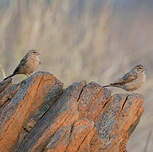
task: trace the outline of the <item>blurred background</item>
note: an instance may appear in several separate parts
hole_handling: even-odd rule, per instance
[[[11,74],[21,59],[29,49],[37,49],[41,54],[41,63],[39,70],[48,71],[52,73],[65,84],[65,87],[71,84],[72,82],[81,80],[94,81],[104,85],[118,78],[128,71],[132,67],[140,63],[144,65],[146,70],[147,80],[145,84],[138,92],[144,95],[145,100],[144,107],[144,113],[139,124],[129,140],[128,147],[128,152],[153,152],[153,135],[152,131],[153,127],[153,49],[153,0],[21,0],[0,0],[0,63],[7,75]],[[124,92],[120,89],[112,88],[114,94]],[[22,80],[25,76],[16,76],[15,79]],[[146,142],[148,143],[147,150],[145,150]],[[4,79],[1,73],[0,74],[0,79]]]

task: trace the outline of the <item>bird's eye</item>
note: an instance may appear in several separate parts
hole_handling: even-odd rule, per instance
[[[138,67],[137,70],[139,71],[143,71],[145,69],[142,67]]]

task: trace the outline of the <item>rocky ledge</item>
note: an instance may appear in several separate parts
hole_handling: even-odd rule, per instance
[[[142,96],[138,94],[118,94],[112,95],[109,90],[94,82],[86,83],[86,81],[76,82],[65,89],[63,87],[63,83],[58,80],[54,75],[46,72],[37,72],[25,80],[17,84],[12,84],[12,79],[8,79],[4,81],[0,82],[0,152],[115,152],[126,152],[126,145],[131,134],[138,123],[143,112],[143,103],[144,101]]]

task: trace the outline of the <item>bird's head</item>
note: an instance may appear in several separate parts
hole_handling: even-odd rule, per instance
[[[28,52],[30,55],[34,55],[39,56],[41,54],[35,50],[31,50]]]
[[[138,73],[144,72],[144,66],[140,64],[138,66],[137,64],[134,68],[134,70]]]

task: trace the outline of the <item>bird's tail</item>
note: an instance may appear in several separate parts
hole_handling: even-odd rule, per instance
[[[110,84],[108,85],[102,86],[105,87],[112,87],[112,85]]]
[[[14,76],[14,73],[9,76],[3,79],[6,80],[9,78],[10,78]]]

